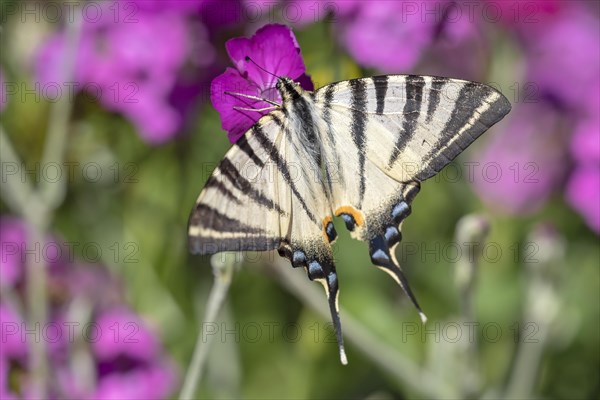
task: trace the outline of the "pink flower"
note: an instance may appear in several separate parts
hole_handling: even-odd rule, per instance
[[[236,68],[228,68],[225,72],[214,79],[211,85],[211,102],[220,115],[223,129],[227,131],[229,140],[234,143],[263,115],[269,111],[256,112],[236,109],[233,107],[240,107],[258,109],[270,107],[269,103],[231,94],[227,92],[239,93],[267,99],[277,102],[282,101],[275,87],[278,76],[284,76],[296,80],[307,90],[313,90],[312,82],[305,72],[305,66],[300,53],[300,48],[292,31],[286,26],[274,24],[265,26],[259,30],[250,38],[234,38],[226,42],[226,49]],[[250,57],[252,61],[246,58]]]
[[[1,337],[2,339],[0,353],[0,359],[17,360],[22,363],[24,363],[27,352],[27,344],[22,338],[24,320],[7,302],[0,302],[0,313]]]
[[[571,176],[567,186],[567,199],[576,211],[582,215],[589,227],[597,233],[600,233],[600,166],[596,165],[578,166]]]
[[[481,163],[483,173],[475,175],[474,187],[479,196],[486,202],[508,213],[530,213],[542,206],[566,174],[564,166],[568,158],[565,143],[568,137],[558,127],[559,114],[549,106],[542,104],[523,104],[514,108],[503,131],[494,133],[484,149],[477,157],[477,161]]]
[[[433,42],[436,23],[435,18],[431,17],[423,20],[421,7],[426,3],[409,3],[398,1],[352,1],[346,5],[341,2],[336,3],[341,6],[340,11],[341,16],[338,21],[340,26],[339,34],[342,43],[358,63],[366,67],[372,67],[384,72],[395,73],[402,73],[414,66],[427,46]]]
[[[115,22],[113,9],[102,9],[104,18],[97,22],[85,20],[75,62],[75,79],[79,90],[86,90],[108,110],[121,113],[136,126],[141,137],[148,143],[157,144],[166,142],[177,134],[183,123],[183,113],[175,107],[170,100],[184,65],[198,68],[197,74],[202,76],[203,70],[215,60],[215,54],[201,23],[193,30],[184,11],[198,8],[201,2],[195,1],[174,9],[167,9],[149,4],[154,2],[125,3],[137,7],[142,3],[146,5],[135,12],[134,21],[128,21],[123,10],[123,17]],[[50,38],[39,51],[36,64],[37,79],[43,84],[61,81],[62,64],[66,47],[65,32],[59,32]],[[192,57],[192,46],[201,52],[196,58]],[[195,35],[192,41],[189,37],[192,31]],[[104,7],[111,7],[111,3],[106,3]]]

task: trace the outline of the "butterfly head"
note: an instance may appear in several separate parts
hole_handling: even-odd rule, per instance
[[[279,77],[276,84],[276,88],[280,94],[282,99],[284,103],[287,101],[295,100],[301,97],[304,91],[301,87],[300,84],[291,79],[287,77]]]

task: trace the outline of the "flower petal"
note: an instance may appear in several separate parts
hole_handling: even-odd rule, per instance
[[[230,39],[226,44],[227,51],[239,72],[248,79],[254,82],[262,89],[274,87],[278,76],[283,76],[295,79],[305,73],[305,66],[301,56],[298,43],[291,29],[286,26],[277,24],[271,24],[259,29],[250,39],[244,38],[238,38]],[[254,62],[245,60],[249,56]]]
[[[492,136],[483,151],[476,157],[481,164],[474,176],[474,188],[482,200],[498,210],[513,214],[527,214],[537,210],[544,204],[553,191],[561,182],[564,176],[564,165],[568,158],[565,133],[559,126],[560,115],[552,108],[542,104],[524,103],[515,108],[503,132],[497,132]],[[532,115],[543,115],[545,118],[531,118]]]
[[[341,31],[341,40],[352,56],[363,66],[374,67],[385,72],[399,72],[413,67],[419,59],[423,51],[432,41],[434,35],[435,21],[431,19],[422,20],[421,13],[408,14],[403,8],[404,2],[378,1],[376,2],[361,2],[354,14],[342,20]],[[399,21],[399,15],[402,15],[402,21]]]
[[[570,203],[585,219],[587,223],[596,233],[600,233],[600,167],[591,165],[576,168],[569,181],[567,188],[567,198]]]
[[[225,94],[225,92],[241,93],[254,96],[264,97],[259,87],[242,77],[238,71],[232,68],[228,68],[225,72],[214,79],[211,84],[211,102],[220,115],[222,123],[222,128],[227,131],[229,140],[234,143],[263,115],[268,111],[260,112],[236,110],[234,107],[240,107],[258,109],[272,106],[268,103],[229,94]],[[277,93],[277,97],[272,101],[281,101]]]

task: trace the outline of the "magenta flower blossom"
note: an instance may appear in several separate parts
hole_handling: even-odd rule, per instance
[[[498,132],[492,136],[483,151],[477,155],[476,160],[480,163],[481,173],[475,174],[474,188],[482,199],[496,208],[509,213],[528,213],[539,209],[566,175],[564,166],[568,158],[565,143],[567,139],[564,132],[558,129],[559,114],[545,103],[539,104],[524,104],[514,108],[503,132]],[[543,116],[543,118],[532,118],[533,115]]]
[[[55,383],[49,388],[49,398],[114,399],[166,399],[171,395],[177,383],[177,371],[172,362],[166,355],[158,337],[138,316],[124,304],[121,288],[116,280],[103,268],[97,265],[84,265],[52,253],[52,248],[59,249],[54,241],[50,239],[45,243],[53,245],[44,249],[38,249],[39,256],[58,259],[54,264],[49,260],[47,290],[49,297],[49,325],[44,331],[49,361],[52,366],[50,379]],[[14,295],[10,300],[4,298],[4,287],[0,304],[0,319],[2,342],[0,346],[0,399],[38,398],[35,382],[31,380],[27,356],[34,336],[28,335],[24,341],[23,331],[25,316],[21,316],[16,308],[23,303],[23,287],[27,285],[23,262],[27,236],[26,225],[16,218],[2,216],[0,220],[2,255],[1,276],[3,285],[7,285]],[[75,303],[79,307],[88,307],[90,319],[77,321],[71,312]],[[85,336],[81,327],[92,323],[96,328],[92,336]],[[11,375],[11,386],[19,395],[9,390],[8,380]]]
[[[171,103],[170,98],[177,85],[180,71],[186,66],[197,68],[196,74],[201,77],[203,70],[215,60],[215,54],[201,23],[192,26],[185,12],[200,6],[198,2],[189,2],[174,9],[163,9],[152,2],[140,2],[144,4],[135,14],[135,23],[122,19],[115,22],[112,11],[106,9],[102,15],[107,17],[97,22],[84,21],[75,67],[75,78],[79,90],[85,89],[108,110],[120,112],[136,126],[141,137],[146,141],[153,144],[163,143],[176,135],[183,123],[183,113]],[[39,52],[36,65],[36,75],[41,84],[61,81],[61,67],[66,45],[64,32],[59,32],[49,39]],[[193,31],[195,35],[192,42],[189,36]],[[200,53],[192,58],[192,50]]]
[[[17,399],[17,395],[11,392],[8,383],[8,378],[11,363],[16,363],[21,366],[25,366],[27,351],[27,344],[21,338],[21,331],[24,321],[22,317],[7,303],[0,301],[0,332],[2,339],[0,346],[0,399],[6,400]]]
[[[276,24],[264,26],[250,38],[236,38],[228,40],[225,47],[236,68],[228,68],[225,72],[214,79],[211,84],[211,102],[220,115],[223,129],[227,131],[229,140],[234,143],[263,115],[270,110],[260,112],[241,110],[233,107],[239,107],[255,109],[261,109],[271,107],[269,103],[227,93],[240,93],[278,102],[282,101],[276,89],[277,76],[286,76],[300,83],[305,90],[314,90],[312,82],[305,72],[305,67],[298,43],[293,33],[288,27]],[[251,61],[246,58],[250,57]]]
[[[503,178],[498,182],[492,183],[479,180],[475,183],[476,190],[483,200],[513,213],[526,213],[541,207],[556,189],[562,189],[568,201],[594,231],[600,232],[599,182],[600,166],[600,121],[597,113],[600,108],[600,80],[597,73],[600,68],[600,48],[598,40],[599,19],[587,10],[585,3],[549,1],[545,2],[536,2],[538,23],[529,25],[524,17],[515,20],[505,19],[506,25],[515,30],[523,48],[526,62],[527,79],[535,85],[536,96],[537,105],[524,103],[515,108],[504,130],[492,138],[488,148],[484,150],[483,159],[489,162],[498,161],[502,166]],[[514,166],[524,167],[524,162],[533,162],[536,168],[536,183],[522,181],[512,182],[506,179],[514,176]],[[519,3],[511,1],[502,4],[503,9],[510,17]],[[525,179],[522,173],[528,171],[521,171],[520,178]],[[570,155],[566,150],[570,147]]]
[[[263,16],[262,20],[273,19],[273,16],[281,16],[286,23],[296,26],[302,26],[317,22],[332,14],[336,14],[341,10],[348,6],[353,7],[353,3],[357,0],[331,1],[299,0],[244,0],[243,3],[247,10],[248,15],[258,14]]]
[[[27,344],[21,339],[21,330],[24,320],[9,303],[0,302],[0,324],[2,339],[0,354],[0,359],[17,361],[24,364],[27,351]]]
[[[436,23],[436,18],[422,18],[422,3],[413,3],[411,7],[417,7],[416,12],[409,11],[405,2],[399,1],[352,1],[346,5],[342,2],[336,2],[343,7],[339,11],[341,15],[339,19],[340,29],[340,40],[357,62],[363,66],[376,68],[384,72],[401,73],[414,66],[427,46],[431,44],[434,38]]]
[[[124,0],[123,4],[131,3],[141,10],[160,12],[168,10],[175,10],[185,12],[195,12],[199,11],[202,4],[206,2],[206,0],[162,0],[158,1],[138,0],[130,1],[132,0]],[[131,6],[126,6],[132,10]]]
[[[584,217],[588,226],[597,233],[600,233],[600,166],[596,165],[584,165],[577,167],[571,176],[567,185],[567,199],[574,209]]]
[[[0,286],[5,286],[15,287],[20,283],[24,276],[24,269],[26,260],[26,256],[28,252],[34,256],[43,257],[43,261],[47,263],[51,272],[57,272],[63,267],[65,255],[66,255],[57,240],[51,236],[48,237],[45,243],[36,249],[35,245],[27,242],[27,227],[25,223],[15,218],[2,216],[0,220]]]
[[[577,110],[586,109],[589,105],[588,98],[593,95],[597,95],[600,89],[598,85],[598,72],[600,68],[600,42],[598,36],[600,29],[600,20],[587,10],[582,7],[573,6],[568,8],[535,29],[523,28],[526,53],[528,57],[529,80],[536,83],[539,87],[542,94],[549,95],[560,102],[568,109]],[[597,108],[591,112],[598,113]]]
[[[23,274],[23,265],[24,259],[22,251],[22,247],[26,241],[26,236],[25,225],[16,219],[6,218],[0,218],[0,286],[7,286],[14,287],[20,280]]]
[[[176,372],[174,366],[162,356],[162,349],[157,339],[141,319],[131,311],[123,307],[116,307],[105,311],[95,320],[103,331],[111,332],[111,335],[104,335],[96,342],[91,345],[98,364],[99,383],[94,398],[129,399],[135,398],[146,399],[164,399],[175,389],[176,379]]]
[[[110,335],[104,335],[92,344],[93,351],[99,361],[104,362],[115,360],[121,356],[142,361],[150,361],[158,355],[159,348],[156,339],[149,331],[139,317],[130,311],[123,307],[114,307],[104,312],[96,319],[96,323],[101,327],[107,327],[114,326],[119,327]]]
[[[571,143],[571,154],[576,164],[567,184],[566,196],[568,201],[577,212],[583,216],[588,226],[596,232],[600,234],[600,115],[596,113],[581,119],[575,130]],[[598,94],[594,99],[590,99],[591,108],[599,109]]]
[[[566,2],[559,0],[529,0],[526,2],[519,0],[504,0],[500,1],[494,0],[485,0],[486,2],[493,3],[494,9],[498,10],[497,16],[501,21],[507,25],[524,31],[538,28],[533,22],[540,23],[538,22],[546,23],[545,19],[551,17],[559,12]]]

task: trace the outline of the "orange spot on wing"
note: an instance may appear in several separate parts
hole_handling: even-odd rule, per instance
[[[354,219],[357,225],[359,226],[363,225],[364,221],[362,214],[359,210],[356,209],[352,206],[343,206],[339,208],[335,211],[335,215],[338,216],[345,213],[351,215]]]

